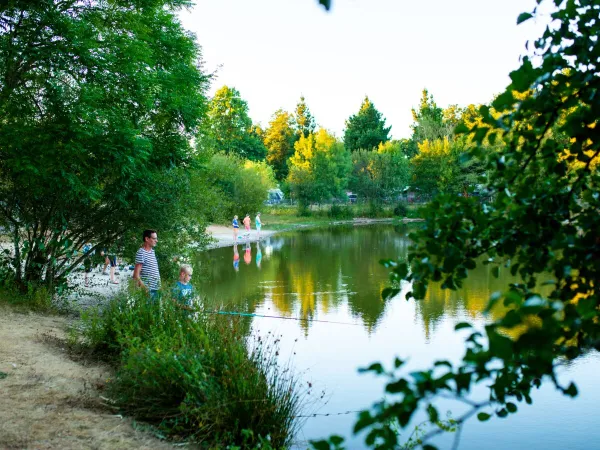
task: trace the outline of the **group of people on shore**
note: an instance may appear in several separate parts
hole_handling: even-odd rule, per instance
[[[236,242],[240,239],[250,239],[251,223],[250,215],[248,212],[245,216],[242,222],[245,228],[245,232],[242,237],[238,235],[240,226],[238,221],[238,217],[239,216],[235,215],[232,221],[234,242]],[[258,212],[255,218],[255,226],[257,233],[258,239],[260,239],[261,227],[262,227],[261,214],[262,213]]]
[[[142,245],[136,252],[132,278],[137,286],[147,292],[152,299],[157,299],[161,283],[158,261],[154,249],[158,242],[157,231],[148,229],[142,232]],[[181,264],[179,270],[179,277],[173,289],[172,296],[183,309],[191,309],[194,292],[190,282],[193,274],[193,267],[188,264]],[[117,253],[115,248],[108,249],[104,248],[99,252],[101,256],[105,257],[105,263],[102,274],[107,274],[106,269],[110,264],[110,281],[115,284],[119,283],[115,277],[117,266]],[[91,244],[85,244],[82,250],[85,256],[84,261],[84,276],[85,286],[88,287],[88,275],[92,270],[93,253]]]
[[[147,229],[142,232],[142,245],[136,252],[132,278],[137,286],[147,292],[152,299],[157,299],[161,282],[158,262],[154,249],[159,241],[156,230]],[[194,271],[190,264],[182,264],[179,269],[179,278],[173,289],[173,296],[185,310],[192,307],[193,288],[190,282]],[[102,248],[99,254],[105,258],[103,270],[103,274],[107,274],[106,269],[110,265],[110,281],[114,284],[120,284],[115,275],[118,275],[117,268],[117,253],[116,248]],[[232,220],[234,235],[234,252],[237,256],[237,259],[234,254],[234,267],[239,263],[239,255],[237,251],[237,245],[238,239],[250,239],[251,223],[250,214],[246,214],[242,222],[245,229],[243,236],[238,235],[240,226],[237,214]],[[85,244],[83,248],[84,256],[84,274],[85,286],[88,287],[88,275],[92,270],[92,257],[93,253],[91,244]],[[259,240],[262,224],[260,211],[255,215],[255,227]],[[250,263],[251,254],[249,245],[246,245],[244,261]],[[260,247],[257,247],[257,264],[259,268],[262,255]]]
[[[119,274],[119,268],[117,260],[117,252],[116,247],[112,246],[110,248],[100,248],[99,255],[103,260],[104,265],[100,271],[104,275],[108,275],[111,283],[116,284],[120,284],[117,277]],[[85,287],[89,287],[89,275],[93,270],[93,266],[98,266],[102,262],[95,256],[96,254],[92,249],[92,244],[86,242],[82,249],[84,256],[83,264],[84,266],[84,281]],[[110,267],[109,272],[106,269]]]
[[[147,291],[152,299],[157,299],[161,282],[159,268],[154,249],[158,242],[157,232],[154,230],[144,230],[142,236],[143,244],[136,253],[133,279],[137,286]],[[187,264],[181,264],[179,270],[179,276],[178,280],[173,288],[173,297],[183,309],[191,309],[194,292],[193,288],[190,282],[193,274],[193,269],[191,265]]]

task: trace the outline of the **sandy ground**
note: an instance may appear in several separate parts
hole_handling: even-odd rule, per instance
[[[0,307],[0,449],[172,449],[173,447],[144,432],[134,429],[131,420],[118,416],[102,405],[102,386],[110,372],[108,368],[98,364],[77,362],[70,358],[63,343],[66,339],[65,330],[70,322],[64,317],[43,316],[35,314],[22,314]]]

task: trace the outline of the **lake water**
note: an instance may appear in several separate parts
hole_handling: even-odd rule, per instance
[[[351,435],[356,416],[354,412],[368,407],[382,396],[384,380],[357,372],[358,368],[379,360],[389,369],[395,356],[409,360],[406,370],[427,369],[435,359],[459,360],[462,355],[465,332],[454,332],[454,324],[467,320],[480,327],[503,311],[497,310],[487,317],[482,313],[492,292],[503,290],[511,280],[509,274],[501,272],[499,278],[492,277],[490,267],[480,267],[472,271],[464,287],[455,293],[432,287],[423,301],[406,301],[404,295],[411,287],[405,285],[399,295],[387,301],[381,299],[380,293],[388,284],[388,270],[379,264],[379,259],[405,257],[410,244],[406,228],[389,225],[340,227],[282,234],[253,244],[212,250],[199,255],[194,276],[198,290],[210,301],[233,310],[300,320],[253,317],[253,329],[262,334],[272,332],[281,336],[281,359],[290,360],[307,384],[312,385],[308,408],[316,417],[308,418],[297,438],[298,448],[306,448],[307,440],[322,438],[333,433],[343,435],[348,439],[347,449],[364,449],[363,438]],[[561,374],[561,382],[575,381],[581,395],[575,399],[566,398],[548,385],[533,393],[533,405],[519,404],[519,412],[504,419],[494,418],[484,424],[471,419],[463,429],[459,448],[464,450],[497,449],[585,449],[600,448],[600,428],[598,424],[600,409],[600,357],[594,352],[569,364]],[[443,412],[451,410],[455,418],[465,409],[460,404],[446,401],[438,404]],[[441,448],[451,448],[454,436],[448,435],[433,442]],[[486,398],[484,387],[474,393],[474,399]],[[413,424],[423,421],[424,415],[417,415]],[[413,429],[409,427],[402,435],[408,436]],[[322,390],[326,394],[324,400],[318,400]]]

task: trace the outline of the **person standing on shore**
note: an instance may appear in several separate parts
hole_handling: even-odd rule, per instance
[[[260,212],[258,212],[255,218],[255,224],[257,232],[258,238],[259,239],[260,239],[260,235],[262,224],[260,217]]]
[[[152,230],[144,230],[143,235],[143,244],[136,254],[133,278],[138,286],[148,291],[151,297],[156,298],[160,284],[160,276],[159,269],[154,250],[158,240],[156,231]]]
[[[83,247],[83,253],[85,257],[83,261],[84,267],[84,283],[85,287],[89,287],[89,282],[88,277],[92,270],[92,246],[90,243],[86,243]]]
[[[233,230],[234,242],[237,242],[239,227],[238,216],[236,215],[235,214],[232,222]]]
[[[251,222],[250,215],[248,214],[246,214],[245,219],[244,217],[243,223],[245,227],[245,232],[246,238],[247,240],[250,236],[250,227]]]

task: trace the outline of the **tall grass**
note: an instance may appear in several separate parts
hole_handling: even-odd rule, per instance
[[[277,347],[274,341],[248,337],[242,319],[229,316],[196,314],[183,311],[168,299],[153,302],[143,295],[129,293],[116,298],[102,311],[94,311],[84,315],[84,326],[81,332],[85,345],[113,359],[117,364],[116,376],[107,384],[107,395],[122,412],[154,425],[161,433],[174,438],[192,439],[210,448],[232,446],[254,448],[268,440],[273,448],[285,448],[290,444],[298,425],[297,417],[302,407],[303,394],[299,390],[299,385],[291,369],[277,365]]]
[[[12,280],[6,280],[0,283],[0,304],[6,304],[19,309],[50,313],[57,313],[65,310],[66,306],[66,302],[53,295],[49,289],[45,286],[38,286],[32,283],[27,284],[22,287],[18,287]]]

